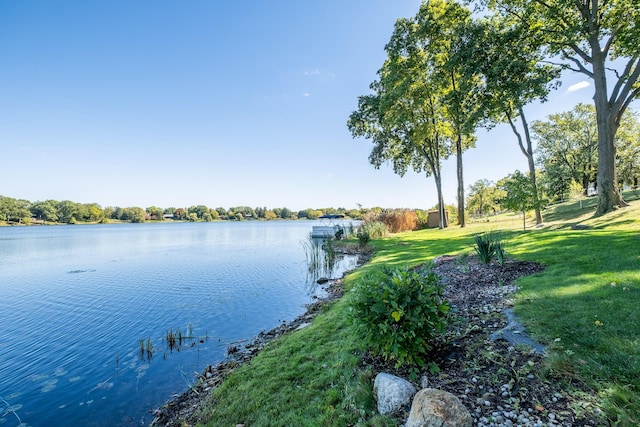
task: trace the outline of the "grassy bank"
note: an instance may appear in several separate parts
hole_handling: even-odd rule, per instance
[[[376,415],[372,389],[374,373],[360,363],[360,355],[363,349],[349,318],[350,288],[370,269],[385,265],[415,265],[431,260],[438,255],[472,253],[472,235],[485,231],[500,232],[510,257],[543,263],[547,267],[545,272],[519,280],[520,287],[515,310],[529,330],[540,341],[548,345],[550,355],[541,373],[552,381],[567,380],[567,387],[577,383],[592,391],[576,399],[585,403],[577,412],[599,407],[612,422],[622,425],[636,425],[640,421],[640,311],[637,304],[640,298],[640,202],[634,200],[630,207],[597,219],[591,219],[593,209],[587,200],[582,210],[576,203],[558,205],[545,212],[545,228],[522,231],[522,222],[518,215],[497,217],[469,224],[466,229],[428,230],[399,234],[372,242],[377,253],[370,263],[348,276],[345,281],[346,296],[327,306],[309,327],[284,336],[271,344],[248,364],[238,369],[212,394],[201,415],[208,426],[234,426],[242,422],[249,426],[284,425],[326,426],[331,425],[396,425],[392,419]]]

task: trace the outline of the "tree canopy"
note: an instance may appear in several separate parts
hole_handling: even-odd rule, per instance
[[[559,62],[565,69],[581,73],[594,82],[594,103],[597,117],[598,137],[598,171],[597,175],[598,203],[596,215],[601,215],[625,204],[619,191],[617,181],[615,136],[628,105],[640,95],[640,42],[640,0],[611,1],[605,0],[488,0],[483,3],[501,16],[519,23],[526,31],[526,38],[540,43],[544,46],[547,60]]]
[[[373,94],[359,97],[357,110],[351,114],[347,123],[353,137],[363,137],[372,141],[374,146],[369,157],[370,162],[377,168],[386,162],[391,162],[395,172],[402,176],[410,168],[435,180],[440,212],[440,227],[447,227],[442,188],[441,162],[450,156],[455,147],[459,160],[459,186],[462,185],[461,151],[473,144],[477,109],[471,88],[474,83],[474,76],[463,70],[461,56],[454,53],[462,46],[459,42],[466,27],[470,21],[470,12],[458,3],[450,0],[433,0],[422,4],[415,17],[398,19],[389,42],[385,48],[387,59],[378,73],[379,78],[370,85]],[[463,189],[459,190],[459,203],[464,206]]]

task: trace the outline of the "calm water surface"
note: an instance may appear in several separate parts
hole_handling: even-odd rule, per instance
[[[246,340],[302,313],[313,296],[323,292],[308,273],[304,245],[314,221],[279,222],[197,223],[30,227],[0,227],[0,415],[0,426],[45,426],[60,425],[79,426],[148,425],[153,418],[151,411],[195,381],[195,374],[223,359],[229,343]],[[190,330],[195,338],[186,341],[179,351],[169,349],[164,338],[170,329],[185,334]],[[139,340],[152,342],[152,358],[141,357]],[[333,273],[334,277],[356,264],[351,258],[341,262]]]

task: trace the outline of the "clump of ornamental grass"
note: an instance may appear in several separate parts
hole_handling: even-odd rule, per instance
[[[495,257],[500,265],[504,265],[505,259],[505,255],[504,246],[499,235],[490,232],[488,233],[476,234],[473,239],[474,241],[474,248],[477,255],[481,262],[485,264],[490,264]]]
[[[388,230],[385,224],[379,221],[375,221],[371,222],[366,222],[360,225],[357,230],[356,235],[358,239],[360,246],[363,247],[367,245],[370,241],[372,239],[383,237],[387,234]]]

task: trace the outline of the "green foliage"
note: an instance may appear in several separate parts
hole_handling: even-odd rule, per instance
[[[360,227],[357,232],[356,234],[359,242],[359,245],[362,247],[366,246],[370,241],[371,237],[367,230],[363,227]]]
[[[524,216],[528,210],[534,209],[538,209],[547,203],[538,196],[537,191],[530,178],[517,169],[514,173],[499,181],[498,186],[505,194],[501,202],[501,206],[514,211],[523,213],[523,227],[525,227]]]
[[[480,260],[485,264],[490,264],[495,257],[501,266],[504,264],[505,255],[503,245],[499,235],[490,232],[488,233],[476,234],[473,239],[474,241],[474,248]]]
[[[0,220],[19,223],[28,223],[31,217],[31,211],[29,210],[30,202],[23,200],[18,200],[8,197],[0,196]]]
[[[504,265],[504,259],[505,255],[504,250],[504,246],[500,240],[500,236],[494,233],[483,233],[473,236],[474,248],[478,257],[485,264],[491,264],[491,262],[495,257],[500,265]]]
[[[358,239],[361,246],[365,246],[371,239],[383,237],[387,234],[387,229],[385,224],[379,221],[375,221],[371,222],[366,222],[360,225],[357,230],[356,235]]]
[[[478,85],[478,78],[466,70],[467,56],[460,49],[460,42],[471,19],[471,12],[458,2],[445,0],[434,0],[422,3],[415,17],[397,19],[390,41],[384,46],[388,57],[378,72],[379,78],[370,85],[373,94],[359,97],[357,110],[350,115],[347,125],[353,137],[361,137],[371,140],[373,147],[369,156],[370,163],[377,168],[390,162],[395,173],[403,177],[409,169],[434,177],[439,203],[443,207],[441,162],[451,155],[454,147],[459,160],[458,171],[462,174],[461,155],[463,150],[473,145],[474,139],[473,133],[481,116],[475,113],[483,109],[474,94]],[[444,214],[441,218],[441,227],[447,227]]]
[[[586,194],[589,184],[595,181],[598,157],[597,153],[598,137],[596,112],[594,105],[578,104],[570,111],[549,115],[546,121],[535,121],[532,125],[534,137],[537,141],[537,147],[538,159],[544,169],[545,180],[551,194],[557,196],[560,200],[564,200],[564,194],[569,191],[571,182],[575,181],[581,184],[583,193]]]
[[[476,215],[486,215],[497,212],[499,209],[499,201],[505,195],[502,191],[498,189],[496,185],[491,181],[486,179],[482,179],[477,181],[469,187],[469,192],[466,201],[469,212]]]
[[[510,253],[519,259],[540,262],[547,266],[544,272],[520,280],[521,288],[516,304],[517,315],[536,338],[548,344],[549,357],[534,367],[549,373],[549,381],[565,382],[568,403],[591,411],[601,407],[613,425],[636,425],[640,415],[640,352],[636,331],[640,320],[637,302],[640,297],[640,274],[637,255],[640,201],[601,219],[593,219],[574,202],[551,207],[547,213],[547,227],[528,233],[518,232],[519,222],[510,214],[499,215],[492,219],[491,228],[497,228],[504,239],[508,237]],[[371,387],[374,375],[357,357],[361,342],[348,315],[355,292],[349,292],[325,308],[309,327],[282,336],[259,352],[250,363],[229,374],[218,388],[213,390],[200,415],[201,422],[209,426],[245,425],[302,425],[306,426],[341,425],[368,426],[397,425],[397,421],[377,414]],[[373,242],[376,252],[371,262],[345,277],[345,289],[350,289],[382,265],[394,266],[417,265],[442,254],[466,254],[474,234],[488,231],[486,223],[475,223],[465,227],[397,234]],[[593,392],[591,401],[583,400],[584,388],[578,392],[572,384],[587,385]],[[591,229],[570,231],[570,224],[584,221]],[[590,198],[585,206],[594,211],[596,199]],[[632,191],[624,195],[631,199]]]
[[[449,305],[443,298],[443,288],[440,283],[440,278],[430,268],[420,271],[404,268],[395,269],[384,267],[363,278],[354,289],[354,296],[352,304],[352,314],[357,328],[372,351],[388,360],[396,360],[396,366],[409,366],[426,367],[429,357],[429,352],[438,336],[445,329]]]
[[[133,223],[141,223],[145,222],[145,212],[142,208],[138,207],[130,207],[132,208],[128,208],[130,212],[130,215],[129,220]]]
[[[598,163],[597,167],[598,199],[597,215],[608,213],[624,205],[618,187],[616,168],[616,151],[614,142],[620,121],[633,99],[637,98],[640,75],[638,68],[638,39],[640,35],[638,16],[638,0],[616,1],[571,2],[558,0],[538,1],[493,0],[488,3],[495,11],[503,16],[517,19],[523,28],[528,30],[524,38],[541,43],[547,58],[561,58],[563,67],[582,73],[594,82],[594,103],[598,119]],[[506,61],[512,60],[511,55],[503,52]],[[616,88],[612,92],[606,88]]]

